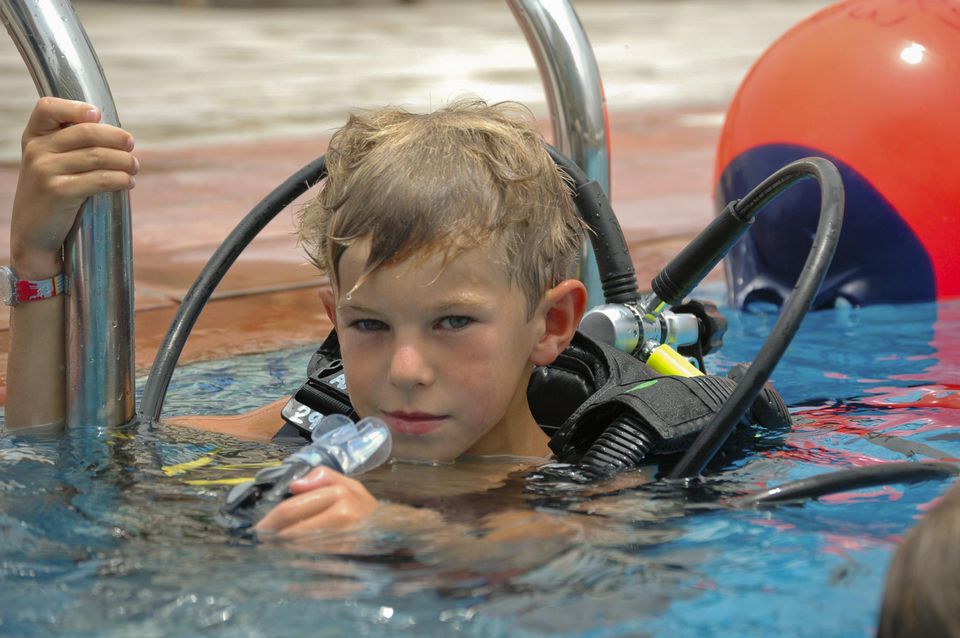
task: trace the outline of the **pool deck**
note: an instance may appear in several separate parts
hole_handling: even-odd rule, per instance
[[[146,370],[178,304],[201,267],[235,222],[285,177],[324,151],[331,127],[351,106],[399,102],[416,110],[468,91],[498,100],[512,96],[528,103],[548,130],[538,78],[523,40],[504,5],[489,2],[265,11],[195,9],[81,2],[77,9],[106,69],[124,125],[136,135],[142,171],[132,195],[137,369]],[[612,199],[643,284],[712,217],[713,161],[725,106],[752,60],[787,27],[825,4],[817,1],[716,3],[682,0],[674,3],[586,2],[576,5],[597,53],[610,108]],[[318,341],[330,327],[315,296],[321,281],[295,244],[291,214],[283,213],[243,255],[206,308],[188,344],[183,360],[209,359]],[[0,48],[0,114],[0,223],[7,225],[17,177],[18,136],[36,95],[13,46],[7,41]],[[7,316],[0,317],[0,398],[2,402],[9,335]],[[304,69],[324,69],[322,81],[305,85]],[[318,43],[335,36],[347,40],[331,53]],[[0,263],[8,262],[9,244],[6,232],[0,235]],[[463,52],[462,42],[474,43],[488,53]],[[703,40],[712,32],[716,56]],[[317,27],[305,33],[305,19]],[[316,107],[325,99],[337,107]]]

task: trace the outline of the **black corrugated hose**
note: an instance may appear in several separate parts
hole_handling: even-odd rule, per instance
[[[157,354],[145,385],[140,407],[141,421],[149,423],[159,420],[169,383],[186,341],[202,309],[223,277],[242,252],[265,226],[298,197],[326,176],[325,156],[321,156],[298,170],[257,204],[240,222],[225,239],[208,261],[184,298]]]
[[[838,169],[830,162],[821,158],[812,157],[795,161],[774,173],[733,206],[733,214],[748,223],[773,198],[800,180],[814,178],[819,182],[821,191],[821,205],[819,222],[810,252],[793,291],[784,304],[780,316],[767,339],[730,398],[724,403],[669,475],[670,479],[686,479],[700,474],[722,446],[765,385],[777,363],[797,332],[817,293],[829,267],[839,239],[843,217],[844,194],[842,181]]]

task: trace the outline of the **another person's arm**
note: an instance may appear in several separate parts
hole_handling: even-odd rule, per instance
[[[128,190],[134,187],[139,164],[132,153],[134,142],[132,135],[123,129],[100,123],[101,112],[90,104],[48,97],[38,100],[22,137],[22,159],[11,219],[10,237],[11,267],[20,280],[44,280],[63,273],[62,245],[84,200],[97,193]],[[11,335],[7,366],[6,425],[11,428],[63,424],[65,411],[64,296],[58,295],[47,299],[21,303],[11,307]],[[281,425],[280,401],[253,412],[235,417],[190,417],[178,419],[179,423],[250,439],[269,440]]]
[[[53,98],[41,98],[34,109],[22,138],[22,161],[12,214],[10,234],[11,267],[19,279],[42,280],[62,274],[62,245],[84,200],[96,193],[133,189],[139,166],[131,152],[134,145],[133,137],[121,128],[100,124],[101,112],[90,104]],[[62,424],[65,416],[64,314],[63,295],[47,299],[22,303],[11,307],[11,349],[8,355],[6,421],[8,427]]]

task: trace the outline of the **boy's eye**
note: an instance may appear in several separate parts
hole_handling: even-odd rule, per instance
[[[439,328],[450,330],[458,330],[466,327],[473,322],[473,318],[462,316],[449,316],[441,319],[437,324]]]
[[[349,326],[362,332],[371,332],[387,330],[388,326],[384,322],[374,319],[360,319],[352,322]]]

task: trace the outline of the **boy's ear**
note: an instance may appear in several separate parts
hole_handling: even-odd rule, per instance
[[[336,296],[331,286],[323,286],[320,289],[318,294],[321,302],[329,319],[335,328],[337,327],[336,316]]]
[[[546,292],[538,310],[544,320],[544,331],[530,356],[530,361],[536,366],[549,365],[564,351],[571,341],[578,327],[585,310],[587,301],[587,292],[583,283],[574,279],[568,279],[561,282]]]

